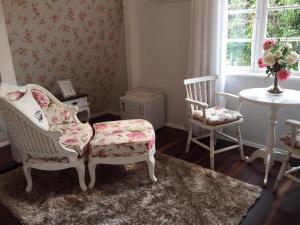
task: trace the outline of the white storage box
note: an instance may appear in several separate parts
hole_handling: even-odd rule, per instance
[[[165,120],[164,101],[164,97],[161,91],[150,89],[139,89],[135,91],[130,91],[126,92],[126,96],[120,97],[121,117],[123,119],[143,119],[147,120],[152,123],[155,130],[165,126]]]

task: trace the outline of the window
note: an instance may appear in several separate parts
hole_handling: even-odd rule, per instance
[[[228,19],[227,40],[226,65],[229,70],[245,70],[254,72],[258,72],[260,71],[257,65],[258,58],[263,54],[262,45],[265,39],[278,39],[285,40],[292,44],[294,50],[299,54],[300,52],[300,0],[228,0]],[[296,68],[300,73],[300,65]]]

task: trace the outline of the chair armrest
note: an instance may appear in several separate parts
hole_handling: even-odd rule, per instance
[[[232,94],[223,92],[216,92],[217,95],[227,98],[232,98],[236,100],[239,100],[239,96],[237,95]]]
[[[196,105],[200,107],[201,108],[208,108],[208,104],[206,103],[201,102],[187,98],[185,98],[186,103],[189,105]]]
[[[202,110],[204,121],[206,120],[206,114],[205,109],[209,108],[208,107],[208,104],[206,103],[201,102],[187,98],[185,98],[185,100],[187,104],[188,115],[191,120],[193,117],[193,110]]]
[[[285,124],[288,126],[295,127],[296,128],[300,128],[300,121],[289,119],[285,121]]]
[[[228,99],[230,98],[235,100],[238,101],[238,105],[236,111],[240,112],[241,104],[240,97],[237,95],[232,94],[223,92],[216,92],[216,95],[220,96],[224,98],[223,105],[223,107],[225,107]]]

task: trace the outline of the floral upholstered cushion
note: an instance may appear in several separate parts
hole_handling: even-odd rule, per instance
[[[219,125],[231,122],[236,121],[243,117],[239,112],[231,110],[229,110],[223,107],[215,106],[217,107],[213,107],[206,109],[206,123],[209,125]],[[193,119],[200,120],[198,121],[204,122],[202,110],[194,110],[193,113]]]
[[[79,155],[80,156],[84,155],[86,151],[85,145],[86,146],[93,135],[93,131],[91,126],[87,123],[69,123],[67,124],[53,125],[50,130],[59,130],[63,132],[63,134],[60,138],[60,142],[64,147],[75,150]]]
[[[92,156],[105,157],[114,157],[135,156],[140,155],[152,149],[155,145],[155,134],[154,130],[152,126],[148,121],[140,119],[134,120],[124,120],[120,121],[106,122],[94,124],[95,135],[90,143],[91,149],[90,153]]]
[[[40,106],[44,114],[48,121],[49,125],[63,124],[68,123],[75,122],[75,120],[68,110],[65,108],[58,105],[50,98],[44,93],[41,91],[36,89],[32,89],[31,91],[33,96],[36,101]]]
[[[291,134],[287,134],[283,135],[280,139],[285,145],[290,146],[291,146],[292,139]],[[300,150],[300,130],[297,130],[296,134],[296,138],[295,147]]]

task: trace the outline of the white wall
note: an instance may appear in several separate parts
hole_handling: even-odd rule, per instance
[[[0,67],[1,81],[16,84],[15,72],[14,71],[11,54],[10,49],[5,22],[3,10],[2,6],[2,2],[0,0]]]
[[[261,144],[265,144],[265,137],[267,133],[268,125],[268,116],[269,112],[268,107],[260,106],[250,103],[243,103],[242,106],[241,112],[244,116],[244,123],[241,128],[242,130],[243,139],[252,142]],[[266,87],[270,85],[273,79],[269,79],[266,83],[264,77],[248,76],[227,76],[226,81],[226,91],[230,93],[237,94],[244,89],[259,87]],[[290,130],[283,124],[286,119],[295,119],[300,120],[300,107],[298,108],[288,108],[280,109],[278,115],[277,138],[277,147],[282,147],[280,141],[278,141],[280,136]],[[280,82],[280,87],[292,89],[300,90],[300,76],[299,79],[295,78],[291,78],[286,81]]]
[[[187,69],[187,64],[189,33],[190,5],[190,1],[167,1],[161,4],[159,1],[141,0],[141,4],[139,10],[139,45],[140,67],[140,85],[143,87],[157,88],[163,90],[166,98],[166,118],[167,122],[183,125],[186,117],[184,100],[185,96],[183,81],[186,77]]]
[[[125,95],[125,93],[128,89],[127,75],[126,64],[125,43],[124,30],[124,24],[122,24],[122,27],[120,40],[117,60],[115,66],[115,74],[113,82],[113,88],[111,94],[110,100],[110,104],[107,110],[117,114],[121,111],[120,110],[119,101],[120,97]]]

